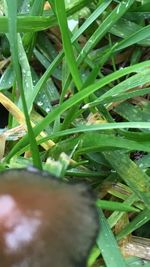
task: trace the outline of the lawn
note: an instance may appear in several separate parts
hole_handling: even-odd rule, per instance
[[[32,165],[37,168],[51,173],[67,182],[83,182],[89,185],[97,197],[96,205],[98,210],[100,223],[100,230],[97,240],[88,260],[88,267],[119,267],[150,266],[150,138],[150,104],[149,100],[150,84],[150,0],[144,0],[48,0],[0,0],[0,68],[1,72],[0,89],[0,170],[28,167]]]

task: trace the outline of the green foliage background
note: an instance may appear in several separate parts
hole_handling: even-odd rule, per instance
[[[62,0],[49,0],[50,7],[44,10],[45,1],[35,0],[6,0],[0,1],[1,9],[0,23],[1,43],[1,53],[0,64],[1,68],[0,91],[0,103],[9,110],[8,127],[1,130],[1,136],[6,136],[7,147],[1,157],[0,169],[25,167],[32,164],[37,168],[47,170],[66,180],[87,181],[98,195],[97,206],[99,210],[101,230],[94,248],[89,259],[89,265],[113,267],[120,266],[149,266],[149,254],[141,255],[136,242],[134,243],[136,253],[131,250],[125,258],[120,250],[125,253],[126,247],[135,234],[140,236],[140,244],[145,250],[145,244],[142,238],[145,237],[148,245],[150,233],[148,229],[150,217],[150,132],[150,105],[149,101],[150,69],[149,51],[150,41],[150,4],[148,0],[124,0],[120,1],[106,0],[91,1],[87,0],[66,1]],[[27,133],[12,131],[19,125],[25,125],[26,121]],[[3,95],[7,97],[7,105],[4,104]],[[5,134],[11,129],[13,134]],[[12,101],[16,106],[11,105],[8,100]],[[21,117],[21,113],[25,115],[25,120]],[[28,150],[32,150],[32,155],[29,154]],[[138,232],[139,228],[144,230]],[[74,29],[69,28],[74,25]],[[146,231],[146,236],[142,233]]]

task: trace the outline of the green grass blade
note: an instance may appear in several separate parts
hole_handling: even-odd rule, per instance
[[[79,58],[79,62],[80,62],[82,58],[82,61],[90,51],[91,49],[95,47],[99,40],[100,41],[102,39],[105,34],[106,34],[116,21],[118,21],[123,15],[130,7],[133,4],[134,0],[126,0],[128,1],[123,1],[120,3],[118,5],[108,16],[93,34],[85,45],[81,51]]]
[[[96,83],[92,85],[91,85],[77,93],[72,97],[66,101],[60,106],[59,106],[46,116],[34,129],[35,136],[36,136],[48,125],[53,121],[55,120],[55,118],[74,105],[78,103],[81,103],[81,101],[97,90],[108,84],[112,81],[130,73],[137,71],[139,71],[148,66],[150,66],[150,61],[147,61],[128,67],[115,72],[101,79]],[[9,160],[22,146],[26,146],[28,142],[28,136],[26,135],[23,139],[18,142],[15,147],[11,150],[9,154],[7,155],[6,160]]]
[[[150,207],[150,177],[139,168],[128,156],[128,155],[122,153],[118,151],[119,152],[113,151],[114,152],[109,151],[111,152],[103,152],[103,153],[105,157],[108,161],[112,167],[129,186],[137,195],[138,196],[144,201],[145,206],[149,209]]]
[[[117,50],[115,51],[121,50],[134,44],[138,43],[143,40],[147,38],[148,36],[149,38],[150,26],[150,25],[148,25],[144,27],[138,31],[134,33],[130,36],[126,38],[118,44],[115,50]]]
[[[32,103],[31,99],[33,92],[33,83],[32,78],[31,71],[27,56],[24,49],[20,35],[18,35],[18,44],[19,60],[22,72],[22,76],[24,92],[25,97],[27,105],[28,113],[30,113],[32,109]],[[22,110],[23,109],[22,104],[22,99],[20,98],[18,103],[18,107]]]
[[[17,1],[14,1],[13,4],[8,0],[6,0],[8,9],[8,13],[9,21],[8,19],[9,27],[9,39],[11,50],[12,57],[14,69],[15,71],[17,83],[20,90],[21,97],[22,99],[22,103],[26,120],[27,128],[28,128],[30,144],[32,152],[33,162],[33,163],[36,167],[41,169],[42,167],[40,159],[40,157],[37,145],[32,128],[29,117],[26,103],[22,81],[21,73],[19,64],[18,53],[18,49],[17,26],[16,20],[17,14]]]
[[[150,210],[146,208],[142,211],[128,224],[117,234],[117,240],[121,240],[124,237],[135,231],[135,230],[139,228],[149,221],[150,221]]]
[[[123,267],[127,267],[116,241],[112,232],[104,215],[102,211],[100,209],[99,213],[100,221],[100,233],[97,240],[97,244],[102,254],[107,267],[115,267],[119,266]]]
[[[57,16],[58,21],[62,36],[63,46],[67,62],[75,84],[77,86],[78,90],[80,90],[82,85],[82,82],[77,65],[73,50],[73,48],[71,42],[70,34],[67,23],[67,19],[65,7],[64,0],[60,1],[61,0],[55,0],[55,9]]]
[[[78,39],[81,34],[97,19],[104,11],[109,5],[112,1],[113,0],[108,0],[110,1],[106,1],[100,4],[96,10],[92,13],[82,25],[74,34],[72,38],[72,42],[73,42]]]
[[[121,203],[116,201],[104,200],[97,200],[96,205],[98,208],[114,211],[114,210],[118,211],[131,212],[133,211],[134,212],[138,212],[139,210],[125,203]]]

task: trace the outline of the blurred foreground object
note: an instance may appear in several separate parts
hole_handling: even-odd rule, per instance
[[[85,267],[88,254],[95,241],[98,230],[98,217],[95,205],[95,201],[91,193],[87,187],[83,185],[70,185],[52,177],[48,174],[44,172],[40,172],[34,169],[29,170],[21,169],[15,169],[6,171],[0,173],[0,265],[3,267]]]

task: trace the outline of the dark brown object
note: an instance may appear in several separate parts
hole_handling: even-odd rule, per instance
[[[95,240],[98,230],[98,218],[94,200],[88,189],[83,185],[72,185],[66,184],[52,177],[46,173],[41,173],[35,170],[11,170],[0,173],[0,265],[3,267],[82,267],[86,266],[86,260],[90,250]]]

